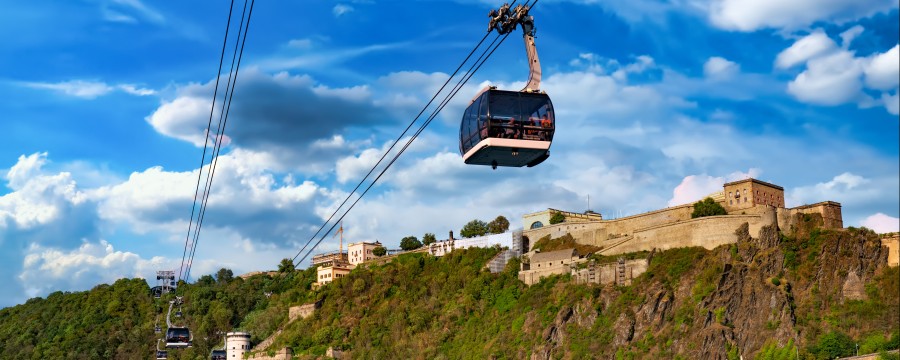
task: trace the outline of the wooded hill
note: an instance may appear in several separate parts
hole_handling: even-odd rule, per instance
[[[782,359],[823,359],[855,354],[857,343],[861,353],[900,348],[900,271],[886,266],[886,252],[876,234],[867,229],[821,230],[815,226],[820,219],[809,216],[793,238],[767,228],[758,239],[750,238],[746,228],[738,229],[739,243],[709,251],[698,247],[655,252],[647,270],[629,286],[575,285],[568,276],[555,276],[528,288],[517,279],[518,261],[512,261],[504,272],[493,275],[483,267],[498,249],[466,249],[438,259],[425,254],[404,254],[387,264],[359,268],[319,290],[309,290],[316,274],[311,270],[286,272],[276,276],[258,275],[245,280],[232,277],[227,270],[183,286],[186,321],[196,335],[194,348],[170,352],[170,358],[202,359],[223,342],[219,331],[242,330],[252,332],[254,344],[282,328],[269,350],[289,346],[300,359],[321,357],[329,346],[341,350],[350,358],[381,359],[518,359],[581,358]],[[158,336],[153,333],[155,318],[164,308],[167,299],[153,300],[143,279],[123,279],[112,285],[101,285],[87,292],[57,293],[0,311],[0,335],[4,340],[0,354],[3,359],[94,358],[151,358]],[[287,323],[288,307],[321,300],[321,307],[310,317]],[[848,298],[855,288],[859,301]]]

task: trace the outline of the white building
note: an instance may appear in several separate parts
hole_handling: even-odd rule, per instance
[[[375,248],[383,245],[377,241],[373,243],[367,242],[362,242],[352,243],[348,245],[349,264],[357,265],[377,257],[372,252]]]
[[[522,231],[518,230],[497,234],[492,234],[470,238],[442,240],[428,245],[428,252],[434,256],[443,256],[451,252],[455,249],[461,249],[475,247],[480,247],[485,248],[497,245],[503,247],[507,247],[511,250],[519,255],[521,254],[521,245]]]
[[[251,334],[247,332],[227,332],[226,337],[225,344],[227,359],[243,359],[244,353],[250,350],[250,342]]]

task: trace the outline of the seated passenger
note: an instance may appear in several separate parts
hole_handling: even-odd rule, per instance
[[[518,137],[515,120],[514,118],[511,118],[507,124],[507,129],[506,127],[505,132],[506,138],[508,138],[513,139]]]

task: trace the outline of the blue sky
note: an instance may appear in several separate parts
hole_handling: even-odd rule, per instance
[[[457,150],[458,122],[467,100],[487,83],[518,90],[528,77],[521,35],[511,36],[345,221],[346,241],[378,240],[395,247],[403,236],[458,231],[466,221],[504,215],[520,227],[522,214],[550,207],[583,212],[589,195],[592,209],[609,218],[695,201],[731,180],[752,176],[784,186],[789,207],[831,199],[843,203],[844,224],[897,232],[900,203],[898,61],[898,0],[773,1],[701,0],[639,1],[541,0],[534,10],[545,89],[558,109],[558,129],[549,160],[535,168],[499,169],[463,165]],[[0,297],[0,307],[59,290],[82,290],[126,276],[150,277],[155,270],[178,267],[187,227],[228,9],[227,2],[144,2],[136,0],[10,3],[0,15],[0,32],[7,34],[0,58],[0,125],[6,135],[0,145],[0,281],[11,285]],[[194,274],[206,274],[225,266],[241,272],[271,268],[282,258],[293,256],[485,33],[488,12],[498,1],[341,1],[261,2],[255,6],[223,149],[196,257]],[[320,251],[336,249],[338,241],[327,238]]]

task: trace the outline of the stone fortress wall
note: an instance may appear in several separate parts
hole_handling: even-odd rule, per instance
[[[707,217],[692,219],[693,205],[689,204],[672,207],[611,220],[583,217],[567,218],[565,222],[533,229],[526,228],[523,233],[523,249],[530,250],[537,240],[548,235],[555,239],[570,233],[578,243],[601,247],[600,255],[611,255],[656,249],[663,250],[681,247],[699,246],[709,249],[738,241],[734,231],[745,222],[749,224],[751,236],[758,237],[760,229],[766,226],[775,226],[787,234],[793,233],[796,214],[821,214],[826,228],[843,228],[841,206],[838,202],[829,201],[789,208],[783,206],[783,188],[751,178],[726,184],[725,195],[713,197],[718,203],[727,209],[728,215]],[[745,187],[749,196],[737,203],[728,204],[728,189],[736,194],[738,188],[743,195]],[[524,215],[523,220],[526,224],[533,223],[536,214],[546,218],[544,212]],[[760,189],[769,196],[753,196]]]

